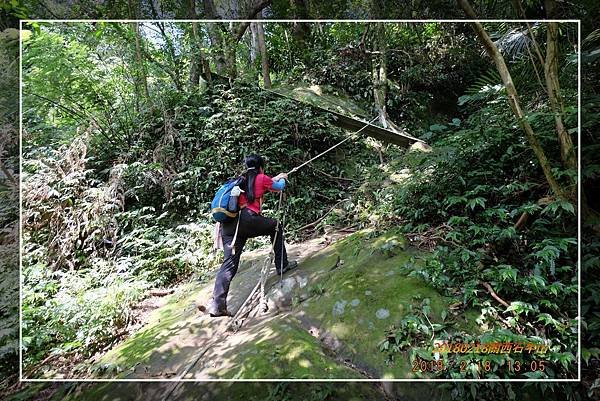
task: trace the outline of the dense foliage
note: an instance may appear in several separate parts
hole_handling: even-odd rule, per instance
[[[418,243],[437,243],[431,258],[427,259],[425,268],[417,273],[449,295],[457,296],[465,306],[476,306],[482,310],[481,324],[489,328],[502,327],[511,331],[498,331],[498,338],[515,341],[520,337],[517,333],[551,341],[552,352],[544,358],[553,363],[554,371],[577,375],[573,365],[577,343],[577,218],[573,205],[565,201],[547,198],[542,178],[533,168],[532,153],[519,137],[519,129],[507,129],[513,117],[505,109],[504,104],[494,98],[476,111],[470,111],[468,119],[432,128],[434,151],[426,156],[419,155],[405,160],[413,175],[396,188],[388,188],[376,197],[394,199],[382,213],[394,213],[407,222],[402,228]],[[507,308],[491,299],[482,283],[489,283],[511,305]],[[495,374],[505,362],[502,358],[496,362],[490,374]],[[528,221],[523,227],[515,223],[527,212]],[[482,116],[486,122],[485,128],[481,126]],[[506,372],[506,378],[514,374]],[[481,377],[480,371],[474,377]]]
[[[14,301],[18,296],[18,217],[19,213],[18,196],[18,94],[12,90],[18,83],[18,30],[11,28],[7,28],[0,31],[0,95],[0,278],[0,320],[0,372],[4,378],[16,372],[14,361],[18,354],[18,335],[19,331],[18,306]],[[0,383],[0,388],[5,385],[4,379]]]
[[[409,128],[423,128],[456,112],[458,96],[490,67],[480,56],[475,39],[465,24],[448,25],[432,22],[423,24],[411,25],[405,23],[389,24],[384,26],[387,43],[387,76],[388,80],[387,107],[390,114],[407,124]],[[292,81],[308,81],[313,84],[329,85],[349,95],[356,103],[364,105],[367,110],[373,107],[372,69],[371,62],[373,51],[371,47],[378,33],[374,25],[336,23],[331,25],[323,24],[320,28],[328,33],[322,36],[315,32],[313,41],[293,41],[278,33],[285,28],[281,26],[275,26],[272,38],[273,55],[271,65],[273,71]]]
[[[593,387],[597,382],[598,373],[600,366],[598,362],[600,355],[600,300],[598,296],[600,289],[600,242],[598,233],[599,221],[597,215],[590,213],[582,221],[582,245],[581,272],[582,286],[581,290],[582,326],[582,358],[584,362],[582,369],[584,377],[597,379],[583,379],[592,388],[587,392],[590,397],[598,395],[598,389]],[[600,60],[596,51],[600,43],[600,30],[595,30],[585,37],[582,43],[582,62],[585,72],[582,76],[582,166],[582,195],[590,201],[597,198],[600,179],[600,167],[597,156],[598,146],[598,128],[600,124],[600,94],[598,86],[598,75]]]

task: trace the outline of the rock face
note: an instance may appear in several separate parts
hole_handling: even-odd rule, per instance
[[[297,378],[414,378],[408,354],[396,353],[393,364],[386,360],[388,355],[379,348],[386,335],[412,308],[419,307],[421,299],[428,298],[431,311],[428,316],[434,324],[442,321],[441,316],[451,302],[410,272],[420,269],[422,255],[407,247],[402,235],[392,232],[379,236],[363,230],[307,256],[296,269],[286,274],[281,282],[279,276],[272,276],[267,283],[268,313],[247,319],[237,333],[225,332],[228,318],[212,319],[185,306],[209,300],[213,282],[187,288],[185,292],[171,295],[166,305],[156,311],[145,327],[102,357],[96,364],[98,377],[142,378],[170,378],[187,370],[185,378],[205,379],[214,378],[282,379]],[[227,305],[235,312],[256,283],[265,252],[243,254],[244,261],[232,284]],[[477,329],[474,316],[467,314],[457,317],[457,327],[474,334]],[[410,392],[404,394],[405,399],[411,399]]]
[[[380,309],[378,309],[376,313],[376,317],[379,319],[385,319],[389,317],[390,315],[390,314],[389,310],[382,308]]]
[[[266,296],[268,308],[270,310],[280,311],[289,310],[292,306],[295,296],[299,296],[299,291],[307,285],[308,279],[300,274],[283,279],[280,283],[275,284]]]

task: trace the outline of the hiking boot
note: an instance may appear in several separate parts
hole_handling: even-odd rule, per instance
[[[284,268],[283,267],[283,272],[279,271],[281,270],[277,270],[277,274],[283,274],[290,270],[291,270],[297,267],[298,266],[298,262],[296,261],[288,261],[288,262]]]
[[[207,313],[212,317],[220,317],[227,316],[229,317],[233,315],[227,310],[226,306],[221,307],[217,307],[217,305],[213,302],[212,301],[207,309]]]
[[[211,318],[212,317],[232,317],[233,315],[232,313],[225,309],[226,310],[223,310],[208,312]]]

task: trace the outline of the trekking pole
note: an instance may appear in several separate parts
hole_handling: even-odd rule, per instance
[[[283,285],[283,271],[284,267],[283,262],[284,262],[283,258],[283,254],[285,247],[284,241],[284,237],[282,235],[281,243],[281,266],[279,274],[280,278],[279,282],[280,286],[281,289]],[[283,234],[284,225],[285,219],[285,215],[284,215],[282,223],[282,234]],[[287,255],[286,253],[286,257],[287,259]]]
[[[368,122],[361,128],[343,140],[324,151],[298,166],[294,168],[287,173],[288,175],[293,173],[297,171],[304,166],[319,158],[325,154],[339,146],[352,138],[374,122],[380,116],[376,116],[375,118]]]
[[[280,287],[282,286],[283,274],[283,267],[284,269],[283,262],[284,262],[283,257],[283,253],[285,248],[284,241],[283,231],[285,226],[285,222],[286,210],[284,210],[283,215],[279,217],[281,221],[278,221],[278,224],[281,224],[282,237],[281,240],[281,258],[280,279]],[[283,189],[280,194],[279,204],[278,208],[280,212],[282,208],[283,198]]]
[[[285,218],[285,211],[281,217],[283,201],[283,189],[280,193],[278,205],[278,209],[279,219],[275,228],[275,232],[269,258],[269,263],[261,269],[260,286],[260,297],[259,306],[262,312],[267,312],[267,304],[265,291],[265,287],[271,265],[275,261],[276,255],[275,257],[276,252],[275,248],[279,235],[280,227],[281,229],[281,238],[279,238],[281,242],[281,258],[280,262],[281,264],[279,273],[280,277],[280,286],[282,282],[283,272],[283,262],[284,240],[283,233]]]
[[[266,280],[266,276],[268,275],[268,269],[265,273],[266,267],[261,268],[261,276],[258,282],[242,305],[238,311],[227,325],[226,330],[233,326],[237,320],[242,320],[246,307],[251,303],[257,291],[260,291],[259,304],[265,301],[265,296],[264,292]],[[378,115],[357,131],[352,134],[343,140],[305,162],[289,171],[288,175],[297,171],[304,166],[321,157],[327,153],[351,139],[367,127],[378,118]],[[269,266],[270,266],[274,256],[275,250],[275,243],[277,239],[279,225],[285,222],[285,212],[283,215],[283,222],[278,221],[274,238],[271,250],[271,254]],[[284,241],[282,237],[282,255],[280,275],[280,285],[282,284],[283,276],[283,257]],[[278,208],[279,212],[282,208],[283,192],[281,190]],[[282,226],[282,233],[283,231],[283,224]],[[241,323],[238,328],[241,326]]]
[[[252,305],[257,293],[259,293],[259,307],[263,304],[266,305],[266,301],[264,292],[268,274],[269,273],[269,269],[274,259],[275,245],[278,235],[278,225],[282,223],[278,221],[273,241],[268,259],[266,260],[261,269],[260,278],[246,299],[242,304],[236,313],[226,326],[226,331],[235,325],[236,327],[235,331],[241,327],[248,308]],[[280,211],[282,207],[283,195],[283,190],[280,194],[278,209]],[[282,239],[282,256],[283,254],[283,237]],[[281,280],[283,272],[282,274],[283,269],[281,269]],[[237,320],[241,323],[236,324]]]

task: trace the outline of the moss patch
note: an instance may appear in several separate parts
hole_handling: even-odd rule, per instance
[[[441,312],[446,310],[451,300],[440,294],[420,278],[406,276],[415,268],[410,262],[410,254],[406,250],[405,242],[399,234],[392,231],[376,238],[372,232],[364,231],[355,234],[337,243],[332,247],[317,254],[303,264],[303,270],[310,272],[309,281],[313,283],[307,290],[308,299],[295,309],[320,322],[321,328],[335,335],[345,346],[344,352],[352,357],[353,362],[379,377],[392,378],[413,377],[408,358],[397,357],[393,364],[386,364],[386,355],[379,351],[379,345],[385,338],[385,332],[404,317],[411,309],[420,305],[420,300],[429,298],[431,310],[429,317],[432,322],[441,322]],[[342,263],[333,270],[328,269],[339,259]]]
[[[219,366],[214,369],[208,369],[202,373],[207,376],[221,378],[242,378],[247,379],[270,378],[310,379],[317,378],[362,378],[360,374],[337,362],[325,354],[321,348],[319,340],[311,336],[299,323],[295,318],[287,317],[269,320],[266,324],[256,325],[243,334],[249,340],[240,342],[236,339],[231,339],[238,344],[224,345],[231,350],[220,356],[219,360],[214,362]]]

